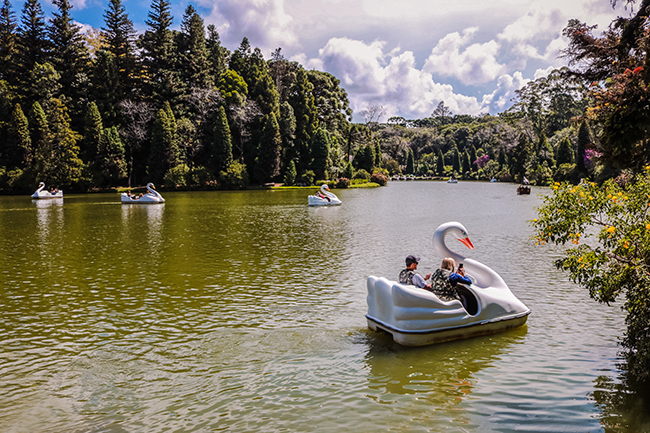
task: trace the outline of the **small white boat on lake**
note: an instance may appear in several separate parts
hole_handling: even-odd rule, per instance
[[[453,178],[454,177],[450,177],[447,182],[447,183],[451,183],[453,184],[458,183],[458,180]]]
[[[129,193],[121,193],[121,200],[122,204],[151,204],[164,203],[165,199],[156,191],[154,186],[152,183],[148,183],[146,186],[148,192],[142,196],[138,197],[134,196]]]
[[[330,192],[328,185],[324,184],[320,187],[320,191],[313,195],[308,196],[308,206],[326,206],[341,205],[342,203],[338,197],[334,194]]]
[[[52,192],[44,190],[45,186],[44,182],[40,182],[39,187],[31,196],[32,198],[37,199],[54,199],[63,198],[63,191],[56,189]]]
[[[445,235],[451,234],[471,249],[474,249],[464,227],[459,222],[450,222],[439,226],[433,237],[434,249],[441,258],[450,257],[458,263],[463,263],[467,274],[473,282],[472,286],[456,285],[457,290],[465,300],[465,305],[458,300],[442,301],[434,293],[409,285],[405,285],[382,277],[370,276],[367,280],[367,297],[368,311],[366,315],[368,325],[371,330],[382,330],[392,335],[393,341],[406,346],[419,346],[499,332],[524,325],[530,312],[529,308],[515,297],[501,277],[494,271],[481,263],[463,256],[448,249],[445,243]]]

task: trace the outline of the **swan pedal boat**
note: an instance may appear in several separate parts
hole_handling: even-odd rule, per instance
[[[134,198],[126,193],[121,193],[121,204],[149,204],[164,203],[165,199],[154,189],[154,185],[151,183],[147,183],[146,187],[148,191],[146,194],[139,198]]]
[[[44,191],[45,186],[44,182],[40,182],[39,187],[31,196],[32,198],[37,199],[50,199],[63,198],[63,192],[64,191],[60,190],[54,193],[50,192],[46,190]]]
[[[308,196],[308,206],[328,206],[341,205],[342,203],[340,199],[334,194],[330,192],[329,185],[323,184],[320,189],[320,193],[323,196],[319,196],[317,192],[317,194]],[[328,197],[329,199],[325,198],[323,197]]]
[[[392,281],[382,277],[369,276],[367,280],[367,298],[368,310],[366,317],[369,328],[374,331],[381,330],[390,334],[395,342],[405,346],[420,346],[476,336],[491,334],[519,327],[525,324],[530,311],[510,290],[504,281],[495,271],[479,262],[464,257],[449,250],[444,243],[445,234],[452,234],[472,250],[473,245],[467,236],[465,228],[460,223],[452,222],[441,225],[436,231],[433,239],[435,252],[442,257],[452,257],[458,263],[463,263],[467,273],[474,282],[469,286],[457,284],[456,288],[465,300],[465,305],[458,300],[442,301],[433,293],[426,290]]]

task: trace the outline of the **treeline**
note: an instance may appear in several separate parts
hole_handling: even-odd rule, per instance
[[[311,184],[318,180],[350,178],[361,168],[350,164],[350,154],[374,144],[366,130],[350,123],[352,114],[347,96],[338,79],[328,73],[306,69],[284,58],[279,47],[267,61],[259,49],[251,47],[246,37],[232,53],[223,45],[213,24],[206,27],[193,6],[187,6],[178,31],[170,29],[174,21],[168,0],[153,0],[143,34],[137,35],[121,0],[111,0],[104,14],[104,28],[84,34],[73,22],[69,0],[53,0],[57,10],[51,19],[45,19],[39,0],[26,0],[19,20],[8,0],[4,0],[0,15],[0,190],[17,193],[32,189],[39,180],[56,187],[68,186],[78,190],[153,182],[171,187],[240,188],[252,183],[278,182]],[[369,177],[382,158],[375,153],[370,164],[363,156],[361,177]]]
[[[480,116],[454,115],[442,101],[429,118],[410,120],[393,116],[385,124],[373,123],[370,127],[379,141],[387,159],[385,166],[391,174],[408,174],[434,176],[450,176],[470,180],[487,180],[495,178],[501,181],[521,182],[525,176],[534,185],[547,185],[556,181],[579,182],[581,178],[590,178],[600,182],[617,175],[618,171],[600,158],[599,142],[585,113],[589,102],[587,87],[570,75],[566,68],[551,72],[547,77],[530,82],[518,91],[512,107],[497,116],[485,115]]]

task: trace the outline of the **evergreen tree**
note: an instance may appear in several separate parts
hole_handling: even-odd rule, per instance
[[[330,152],[330,138],[326,130],[320,127],[316,132],[311,147],[312,157],[311,170],[313,170],[317,179],[322,180],[327,180],[328,178],[327,171],[330,165],[330,160],[329,156]],[[372,171],[372,167],[370,171]]]
[[[375,160],[374,150],[370,144],[366,144],[366,145],[359,147],[353,161],[354,163],[354,167],[358,170],[362,169],[370,173],[372,173],[374,165],[374,158]]]
[[[289,101],[294,111],[296,121],[295,142],[298,160],[298,170],[301,174],[308,168],[310,160],[309,146],[318,126],[317,114],[313,96],[311,93],[311,85],[307,78],[306,73],[303,68],[299,69],[294,83],[290,91]]]
[[[454,147],[453,151],[452,162],[452,167],[453,171],[457,173],[460,172],[460,155],[458,149],[459,148]]]
[[[587,170],[585,164],[585,151],[592,141],[591,132],[589,126],[584,119],[580,126],[578,134],[577,146],[576,159],[575,159],[578,171],[582,174],[586,174]]]
[[[312,92],[314,96],[315,105],[317,109],[320,126],[325,128],[331,134],[338,135],[347,127],[348,119],[352,119],[352,111],[349,106],[349,102],[347,93],[344,89],[340,87],[340,80],[328,73],[312,70],[307,72],[308,78],[313,87]]]
[[[527,136],[523,133],[521,133],[518,138],[518,142],[513,151],[511,166],[511,173],[517,181],[521,181],[525,175],[526,171],[526,164],[533,150],[533,145]]]
[[[175,140],[175,133],[173,125],[174,120],[170,118],[166,109],[160,109],[155,117],[152,133],[151,147],[149,159],[148,173],[154,183],[159,183],[167,172],[170,169],[176,166],[179,162],[179,150]]]
[[[438,149],[438,154],[436,158],[436,174],[441,177],[444,173],[444,156],[441,149]]]
[[[99,143],[99,150],[98,157],[99,167],[104,178],[108,180],[108,185],[112,186],[114,181],[118,181],[126,176],[127,166],[125,159],[125,150],[116,127],[105,128],[101,133]]]
[[[252,54],[252,50],[248,38],[244,37],[241,42],[239,47],[234,51],[230,57],[229,62],[229,68],[244,78],[244,79],[248,84],[250,82],[249,71],[249,59]]]
[[[262,138],[259,147],[257,164],[259,176],[262,182],[268,182],[280,174],[280,157],[281,137],[278,124],[274,113],[272,112],[266,116],[266,120],[263,131]]]
[[[78,85],[80,81],[83,81],[88,68],[89,60],[88,51],[79,25],[75,24],[69,12],[73,7],[68,0],[53,0],[59,11],[54,13],[54,18],[50,20],[49,37],[52,43],[52,51],[51,62],[55,69],[61,76],[60,82],[63,87],[63,94],[75,101],[84,96],[85,86]]]
[[[557,162],[556,160],[558,166],[564,163],[569,163],[569,164],[573,163],[573,152],[572,145],[569,139],[565,137],[558,146],[557,153]]]
[[[414,174],[415,169],[414,156],[413,150],[410,147],[407,152],[407,156],[405,172],[407,174]]]
[[[297,175],[295,164],[293,161],[290,161],[287,167],[284,179],[284,185],[289,186],[291,186],[295,184],[295,182]]]
[[[7,126],[7,141],[3,164],[9,167],[18,167],[22,168],[27,166],[31,163],[32,153],[31,140],[29,130],[28,121],[21,108],[20,104],[15,104],[10,120]]]
[[[280,109],[281,116],[279,120],[279,124],[282,141],[282,148],[281,146],[282,153],[281,157],[282,161],[282,167],[288,170],[289,163],[293,161],[297,156],[294,145],[296,122],[293,109],[289,103],[285,101],[281,104]],[[295,171],[295,162],[293,165]]]
[[[109,0],[108,9],[104,12],[105,27],[103,27],[101,35],[106,45],[106,50],[113,55],[115,65],[119,78],[115,91],[119,100],[128,98],[133,92],[133,88],[137,65],[135,53],[135,39],[136,33],[133,26],[133,22],[129,19],[121,0]]]
[[[229,51],[221,45],[220,37],[214,25],[212,24],[207,26],[208,34],[206,44],[206,48],[208,52],[208,62],[210,70],[210,75],[213,82],[217,83],[222,75],[227,69],[227,59],[229,55]]]
[[[381,150],[381,145],[379,139],[375,140],[375,147],[374,151],[375,157],[374,166],[377,167],[383,167],[383,154]]]
[[[5,80],[9,83],[15,85],[16,83],[18,71],[18,54],[19,50],[17,24],[15,14],[12,10],[11,4],[9,0],[5,0],[0,8],[0,80]]]
[[[466,149],[466,151],[462,153],[462,173],[466,173],[472,170],[471,169],[470,157],[469,153]]]
[[[206,45],[204,22],[193,7],[190,5],[186,8],[181,25],[181,43],[179,43],[179,59],[182,82],[191,88],[208,88],[214,84],[213,76],[210,73],[210,65],[208,61],[208,52]]]
[[[138,39],[138,44],[141,49],[141,56],[144,75],[144,93],[161,107],[165,101],[173,100],[181,87],[179,78],[173,69],[173,61],[174,45],[172,33],[170,29],[173,19],[170,13],[171,5],[168,0],[152,0],[151,8],[146,21],[148,28]]]
[[[50,170],[50,166],[52,162],[52,145],[46,113],[38,102],[34,102],[29,114],[29,122],[30,134],[33,152],[33,157],[32,166],[36,175],[39,180],[45,181],[46,175]]]
[[[29,81],[29,74],[36,64],[36,63],[43,64],[49,60],[49,55],[50,43],[47,37],[47,28],[45,24],[45,17],[41,6],[38,0],[26,0],[23,7],[21,20],[22,24],[19,32],[20,36],[20,50],[19,54],[20,64],[20,80],[25,87]]]
[[[77,182],[81,174],[81,170],[83,163],[79,157],[79,148],[77,144],[80,136],[71,129],[70,124],[70,119],[67,108],[59,99],[53,99],[50,105],[48,115],[48,122],[52,143],[52,159],[51,171],[46,175],[49,182],[57,186],[68,185]]]
[[[471,145],[469,149],[470,163],[471,168],[473,171],[478,168],[475,164],[475,163],[477,160],[477,158],[476,149],[474,145]]]
[[[84,137],[82,141],[81,156],[87,161],[91,163],[95,161],[98,155],[100,147],[100,140],[103,129],[102,118],[95,102],[89,103],[86,111],[85,120]]]
[[[542,132],[540,135],[537,147],[538,159],[540,164],[547,161],[547,165],[550,167],[555,165],[554,154],[552,147],[548,141],[545,133]]]
[[[43,101],[43,106],[47,107],[48,101],[59,95],[61,89],[60,80],[60,75],[50,63],[41,64],[36,63],[30,74],[30,85],[26,92],[28,95],[27,99],[31,101]]]
[[[113,126],[118,123],[117,114],[117,110],[121,97],[121,88],[119,66],[116,62],[116,58],[110,51],[100,50],[96,54],[96,59],[94,63],[92,74],[92,84],[91,97],[95,102],[104,122],[107,127]]]
[[[222,105],[219,109],[214,125],[214,131],[212,144],[211,159],[210,165],[217,174],[222,171],[225,171],[227,167],[231,164],[233,159],[232,152],[232,146],[230,129],[226,115],[225,109]]]

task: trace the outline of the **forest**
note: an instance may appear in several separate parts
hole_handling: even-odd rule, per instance
[[[168,189],[235,189],[270,183],[311,185],[324,180],[343,188],[357,181],[373,181],[385,186],[389,175],[404,174],[520,182],[524,176],[534,185],[566,180],[576,183],[585,176],[601,181],[619,174],[619,170],[603,164],[594,128],[585,112],[590,100],[588,83],[565,68],[530,83],[518,91],[511,108],[497,115],[454,115],[442,100],[428,118],[411,120],[393,116],[384,121],[386,109],[377,103],[358,114],[365,120],[354,124],[348,97],[339,80],[329,73],[303,68],[299,63],[285,59],[278,47],[267,60],[245,37],[233,52],[222,45],[215,25],[207,25],[191,5],[186,8],[178,30],[172,30],[171,4],[166,0],[152,0],[144,33],[137,34],[121,0],[111,0],[104,14],[104,27],[83,33],[73,20],[69,0],[53,0],[57,10],[51,19],[45,19],[39,0],[26,0],[20,15],[4,0],[0,13],[0,191],[5,194],[30,192],[41,180],[49,186],[84,191],[135,186],[150,182]]]

